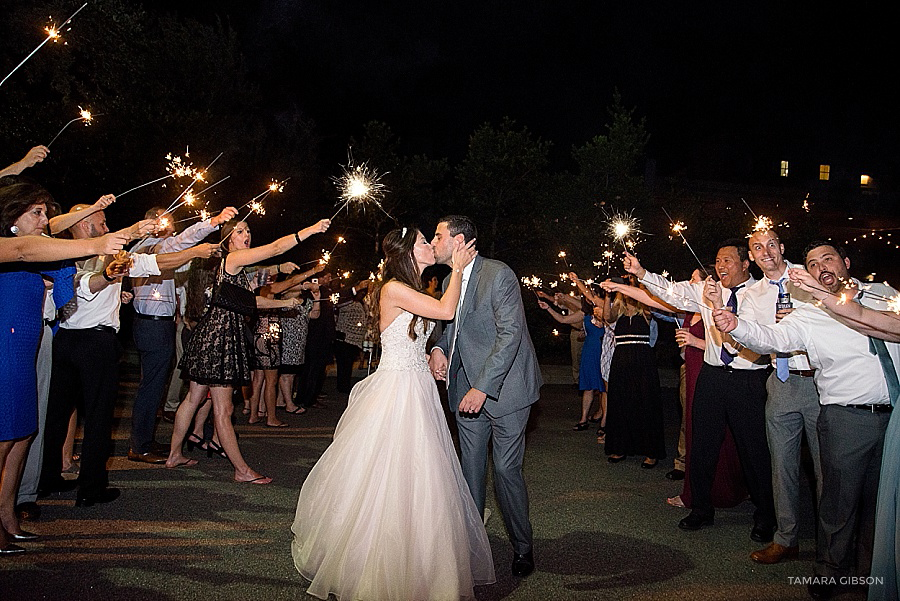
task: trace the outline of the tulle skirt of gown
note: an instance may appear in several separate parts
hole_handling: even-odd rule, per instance
[[[347,409],[336,428],[334,440],[311,471],[300,492],[293,530],[292,554],[296,568],[310,583],[307,593],[325,599],[330,592],[343,601],[368,600],[382,601],[455,600],[474,598],[473,585],[495,582],[491,551],[486,532],[459,467],[433,378],[427,371],[397,371],[380,369],[353,388]]]

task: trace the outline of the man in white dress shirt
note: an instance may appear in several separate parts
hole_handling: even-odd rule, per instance
[[[825,599],[832,595],[841,578],[849,575],[866,576],[870,571],[874,529],[875,506],[880,473],[885,430],[892,413],[890,378],[895,389],[898,382],[896,368],[900,361],[900,345],[870,338],[848,327],[825,309],[808,303],[773,325],[761,325],[718,310],[714,316],[717,327],[748,347],[764,353],[787,352],[798,349],[805,350],[813,367],[821,405],[817,426],[821,459],[822,480],[815,568],[816,581],[808,586],[812,598]],[[884,299],[898,294],[896,290],[881,284],[863,284],[849,275],[850,262],[843,250],[829,242],[814,242],[807,248],[806,265],[810,275],[824,288],[833,293],[842,292],[848,301],[879,310],[888,308]]]
[[[45,438],[45,449],[40,488],[45,494],[69,488],[60,478],[62,449],[70,414],[79,393],[83,404],[84,431],[76,506],[86,506],[113,501],[119,496],[119,490],[108,486],[107,461],[110,455],[113,412],[118,386],[118,362],[121,350],[117,335],[120,326],[121,280],[123,276],[140,277],[160,274],[161,270],[173,269],[196,257],[210,256],[219,245],[205,244],[185,251],[161,255],[124,253],[116,256],[98,256],[78,263],[75,278],[75,309],[60,324],[60,330],[54,340],[52,369]],[[98,211],[69,228],[76,239],[95,238],[108,232],[104,211]],[[134,227],[137,235],[153,227],[152,220],[145,220]],[[76,205],[71,211],[84,210],[88,205]]]
[[[821,483],[818,439],[816,425],[819,413],[819,399],[808,357],[802,352],[771,354],[771,360],[774,370],[767,379],[766,430],[772,461],[773,491],[778,525],[773,542],[766,548],[752,552],[750,556],[753,561],[765,564],[773,564],[785,559],[797,558],[799,551],[798,539],[800,506],[801,442],[805,433],[813,463],[817,489]],[[815,300],[810,295],[792,284],[788,277],[788,268],[795,267],[784,260],[784,247],[774,229],[751,233],[748,243],[750,256],[762,271],[764,277],[746,291],[740,314],[742,318],[766,325],[775,324],[797,308]]]
[[[735,348],[730,337],[718,331],[712,318],[714,308],[704,297],[704,288],[718,288],[724,303],[733,312],[740,314],[746,290],[756,282],[749,273],[749,263],[746,244],[743,240],[731,239],[720,243],[714,267],[721,280],[715,283],[710,276],[705,282],[671,282],[660,275],[648,272],[633,255],[626,253],[624,267],[646,285],[649,291],[680,310],[700,312],[704,323],[706,338],[704,362],[697,380],[693,401],[692,438],[689,454],[692,501],[690,514],[677,524],[682,530],[696,530],[713,523],[715,510],[712,501],[712,490],[716,467],[727,427],[732,431],[751,497],[756,507],[750,538],[758,542],[771,542],[776,524],[772,489],[771,464],[765,429],[766,380],[769,368],[769,359],[747,349]]]

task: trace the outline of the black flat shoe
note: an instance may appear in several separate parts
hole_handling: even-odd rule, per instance
[[[37,494],[38,498],[45,498],[55,493],[71,492],[77,488],[77,480],[66,480],[59,478],[58,480],[48,484],[40,485]]]
[[[831,584],[807,584],[807,590],[811,598],[818,600],[826,600],[831,598],[836,593],[836,586]]]
[[[582,431],[587,430],[589,426],[589,422],[579,422],[573,427],[573,431]]]
[[[35,521],[39,520],[41,513],[41,508],[36,502],[30,501],[32,502],[24,502],[15,506],[15,510],[20,520],[27,521]]]
[[[513,576],[523,578],[529,576],[535,569],[532,551],[525,554],[520,554],[514,553],[511,571]]]
[[[17,554],[21,554],[25,552],[25,549],[17,545],[10,543],[6,547],[0,548],[0,556],[12,555]]]
[[[685,471],[675,468],[666,473],[665,477],[670,480],[677,481],[684,480],[685,476]]]
[[[713,516],[705,516],[699,513],[692,511],[689,515],[684,518],[678,523],[678,527],[683,530],[690,531],[695,531],[700,529],[705,526],[713,525],[714,521]]]
[[[618,463],[623,461],[626,460],[627,456],[619,456],[617,457],[611,455],[607,457],[607,461],[610,463]]]
[[[87,496],[82,496],[80,495],[76,498],[75,507],[90,507],[96,504],[99,504],[111,502],[115,500],[120,496],[121,492],[118,488],[104,488],[101,492]]]
[[[589,423],[596,424],[600,423],[602,421],[602,417],[598,418],[589,418],[588,421]]]
[[[23,530],[20,534],[9,533],[8,536],[11,539],[15,541],[31,541],[39,539],[40,535],[29,532]]]
[[[776,528],[775,526],[759,525],[755,525],[751,530],[750,536],[751,540],[761,543],[768,543],[773,541],[774,535]]]

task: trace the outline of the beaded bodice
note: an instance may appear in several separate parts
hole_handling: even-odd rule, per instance
[[[418,336],[414,342],[409,336],[408,331],[410,322],[414,317],[412,313],[404,311],[381,333],[382,354],[378,369],[382,370],[403,371],[429,371],[425,349],[426,342],[434,324],[429,324],[427,332],[421,319],[414,328]]]

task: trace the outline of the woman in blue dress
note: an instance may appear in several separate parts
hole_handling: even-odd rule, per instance
[[[44,279],[38,271],[41,266],[20,262],[5,262],[0,267],[0,391],[0,510],[0,556],[24,552],[23,548],[11,542],[37,539],[36,535],[23,531],[15,512],[15,501],[19,482],[31,441],[38,428],[38,410],[36,364],[37,351],[43,329]],[[109,245],[110,236],[87,241],[67,241],[43,240],[37,237],[47,225],[47,203],[53,199],[45,189],[35,183],[7,180],[0,187],[0,238],[28,238],[39,242],[38,246],[59,247],[60,252],[33,257],[42,260],[56,260],[92,254]],[[18,252],[16,258],[31,258]]]
[[[583,346],[579,370],[579,388],[582,393],[582,411],[580,420],[572,429],[576,431],[587,430],[591,423],[600,423],[605,415],[605,388],[600,369],[604,329],[602,323],[593,318],[593,305],[590,300],[582,299],[580,310],[571,310],[566,316],[558,312],[546,302],[539,301],[540,308],[546,310],[557,322],[573,326],[582,324],[586,334],[586,338]],[[599,401],[598,411],[591,417],[590,411],[596,396]],[[565,295],[557,295],[558,301],[562,302],[566,299]]]

